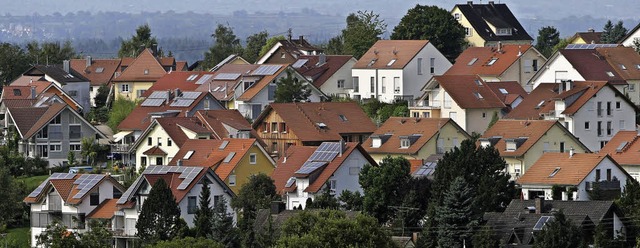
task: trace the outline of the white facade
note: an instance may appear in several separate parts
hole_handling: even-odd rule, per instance
[[[396,99],[412,100],[421,96],[421,88],[435,75],[443,75],[452,65],[431,43],[427,43],[427,45],[415,55],[411,61],[402,69],[378,69],[374,68],[368,69],[352,69],[353,83],[354,88],[350,92],[351,99],[359,99],[376,98],[382,102],[392,102]]]
[[[621,44],[626,47],[634,47],[634,41],[636,40],[640,41],[640,28],[639,28],[630,31],[636,31],[632,34],[628,34],[628,35],[625,40],[622,41]],[[639,23],[638,25],[640,25]]]
[[[563,80],[583,81],[585,80],[575,68],[571,64],[567,59],[558,52],[556,52],[542,67],[531,79],[527,84],[528,87],[532,87],[533,90],[541,83],[559,83]]]
[[[338,70],[330,77],[320,86],[320,90],[325,94],[329,96],[334,95],[340,97],[348,98],[350,93],[352,89],[352,68],[358,60],[352,57]]]

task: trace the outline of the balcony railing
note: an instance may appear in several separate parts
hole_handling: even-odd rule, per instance
[[[592,190],[597,187],[601,190],[620,190],[620,181],[613,180],[611,181],[603,181],[595,182],[591,181],[586,183],[586,189],[588,190]]]
[[[112,144],[111,146],[112,152],[117,153],[128,153],[131,146],[130,144]]]
[[[409,101],[409,108],[416,109],[440,109],[441,107],[441,103],[437,101],[431,101],[433,102],[425,101]]]
[[[112,231],[113,236],[120,237],[136,237],[136,228],[114,228]]]

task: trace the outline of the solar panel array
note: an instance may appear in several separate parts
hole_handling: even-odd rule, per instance
[[[196,82],[196,84],[200,85],[203,84],[211,79],[214,76],[211,74],[208,74],[204,75],[199,79]]]
[[[330,162],[339,154],[341,147],[340,143],[336,142],[323,142],[295,174],[307,174],[311,173],[320,168],[326,164]]]
[[[420,167],[413,175],[415,177],[427,176],[431,175],[435,172],[435,168],[437,164],[436,162],[428,162]]]
[[[182,94],[181,98],[192,99],[196,99],[203,93],[201,92],[187,91],[189,92],[182,92]]]
[[[299,68],[301,67],[308,62],[308,59],[299,59],[291,66],[294,68]]]
[[[47,184],[51,179],[73,179],[76,174],[70,173],[53,173],[52,175],[43,182],[33,191],[27,196],[30,197],[36,197],[40,194]]]
[[[191,105],[195,100],[193,99],[188,99],[178,98],[180,99],[176,99],[169,105],[172,107],[187,107]]]
[[[218,73],[214,78],[214,80],[236,80],[242,74],[238,73]]]
[[[166,91],[155,91],[146,99],[166,99],[168,95],[168,92]]]
[[[619,45],[617,44],[570,44],[564,49],[586,49],[605,48],[616,47]]]
[[[148,166],[142,174],[145,175],[164,175],[168,173],[179,173],[181,174],[177,177],[184,180],[182,182],[177,188],[179,190],[185,190],[193,181],[197,176],[203,169],[203,167],[172,166]],[[125,204],[132,195],[139,182],[144,177],[139,177],[133,185],[134,186],[129,187],[117,202],[117,204]]]
[[[76,185],[78,185],[77,188],[80,191],[74,195],[73,198],[78,199],[82,198],[87,193],[99,182],[106,176],[102,174],[83,174],[73,183]]]
[[[148,98],[146,99],[145,99],[141,105],[141,106],[150,107],[157,107],[162,105],[166,99],[160,99]]]
[[[261,65],[255,70],[250,74],[253,75],[272,75],[276,73],[282,66],[283,65]]]

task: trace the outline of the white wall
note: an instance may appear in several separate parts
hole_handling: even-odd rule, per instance
[[[338,70],[330,77],[326,80],[324,84],[320,88],[320,90],[329,96],[333,94],[336,95],[344,94],[348,96],[352,89],[338,88],[336,83],[340,80],[344,80],[345,85],[351,85],[352,79],[352,67],[358,61],[354,58],[351,58]]]
[[[624,191],[624,188],[626,184],[627,177],[625,173],[618,167],[614,164],[612,160],[607,158],[602,160],[598,166],[588,174],[585,178],[578,186],[578,197],[576,200],[586,201],[589,200],[589,196],[586,190],[586,182],[594,182],[596,179],[596,169],[600,169],[600,181],[606,181],[607,177],[607,169],[611,169],[612,178],[617,178],[620,184],[620,188]]]
[[[558,53],[557,56],[548,61],[545,65],[541,67],[539,72],[529,81],[528,85],[533,86],[533,90],[541,83],[552,83],[556,82],[556,71],[566,71],[566,79],[570,79],[574,81],[583,81],[585,80],[573,67],[565,57]]]

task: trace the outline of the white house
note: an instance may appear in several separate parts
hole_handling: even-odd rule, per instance
[[[46,229],[47,225],[52,224],[55,219],[60,219],[62,224],[66,226],[68,231],[84,232],[88,230],[85,217],[95,209],[100,204],[110,199],[115,199],[120,197],[125,188],[109,175],[93,174],[54,173],[42,183],[23,200],[26,204],[30,205],[31,217],[31,229],[30,233],[31,247],[37,247],[37,237]]]
[[[234,215],[235,221],[235,215],[230,205],[231,198],[236,196],[231,189],[208,167],[174,166],[149,166],[145,170],[127,190],[116,203],[118,210],[114,213],[112,231],[114,231],[115,247],[131,247],[135,241],[137,232],[136,223],[144,203],[151,189],[156,182],[163,179],[171,190],[181,211],[180,216],[187,224],[190,228],[194,226],[194,216],[199,203],[199,198],[204,182],[207,181],[211,194],[210,202],[212,207],[223,198],[226,200],[228,213]]]
[[[275,182],[277,192],[283,196],[286,204],[286,210],[301,206],[305,209],[307,199],[315,200],[316,196],[325,193],[327,189],[331,195],[338,197],[344,190],[363,192],[358,180],[360,171],[365,164],[378,165],[357,142],[324,142],[319,147],[304,146],[291,146],[286,152],[286,156],[281,157],[272,175]]]
[[[599,189],[601,197],[611,200],[620,195],[624,188],[627,181],[631,176],[617,163],[609,156],[605,154],[600,154],[578,153],[571,152],[569,153],[545,153],[521,178],[516,181],[522,186],[523,199],[533,199],[538,197],[550,200],[570,200],[582,201],[595,200],[590,198],[589,193],[595,189]],[[553,199],[553,193],[552,189],[554,185],[558,185],[562,187],[561,199]]]
[[[346,87],[353,87],[350,93],[351,98],[358,100],[363,99],[374,98],[384,102],[392,102],[397,99],[412,100],[420,96],[420,89],[435,75],[443,75],[452,65],[445,57],[433,44],[426,40],[379,40],[357,61],[352,70],[353,79]]]
[[[327,55],[321,54],[319,55],[306,55],[300,56],[296,62],[292,64],[292,67],[305,77],[316,87],[322,91],[325,95],[343,98],[348,98],[350,90],[353,88],[350,82],[352,79],[352,68],[357,61],[352,55]]]
[[[631,30],[626,35],[621,42],[622,45],[626,47],[634,47],[634,41],[636,41],[640,42],[640,23],[637,25]]]

